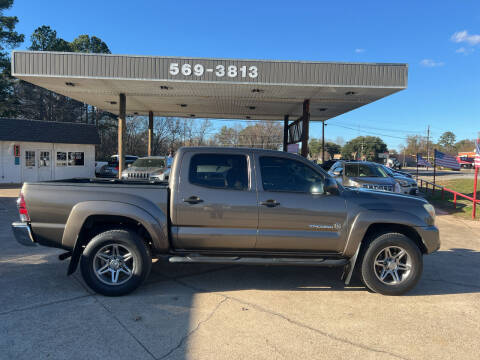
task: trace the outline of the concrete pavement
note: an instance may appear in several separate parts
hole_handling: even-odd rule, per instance
[[[480,223],[440,215],[436,220],[441,231],[442,245],[440,251],[425,258],[423,278],[414,291],[403,297],[387,297],[368,292],[358,281],[346,288],[340,280],[341,270],[309,267],[215,266],[157,262],[147,283],[131,295],[119,298],[109,298],[93,294],[83,283],[78,272],[71,277],[65,277],[68,262],[61,262],[55,257],[62,251],[43,247],[27,248],[16,244],[9,227],[11,221],[18,220],[13,198],[0,191],[0,359],[85,359],[109,358],[124,359],[427,359],[477,359],[480,349]]]

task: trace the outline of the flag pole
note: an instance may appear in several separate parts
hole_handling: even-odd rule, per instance
[[[434,170],[433,175],[433,183],[436,184],[435,179],[436,181],[436,149],[434,149],[434,162],[433,166]]]
[[[475,166],[474,184],[473,197],[473,206],[472,215],[472,219],[475,219],[476,213],[476,206],[477,196],[476,198],[477,190],[477,179],[479,166]]]
[[[419,169],[418,164],[418,152],[416,155],[416,179],[418,183],[418,175],[419,175],[418,173]]]

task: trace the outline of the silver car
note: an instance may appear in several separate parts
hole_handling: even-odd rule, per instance
[[[335,178],[341,185],[348,187],[354,187],[382,191],[401,193],[400,185],[391,177],[376,163],[363,161],[338,161],[333,165],[329,171],[329,174]]]
[[[380,166],[388,175],[396,180],[400,186],[401,193],[406,194],[413,195],[417,195],[418,191],[418,185],[416,181],[412,178],[408,176],[406,176],[399,172],[393,170],[384,165],[377,165]]]
[[[166,161],[164,156],[152,156],[146,157],[139,158],[130,165],[122,173],[122,179],[135,180],[150,180],[153,178],[163,174],[167,170],[166,165]]]

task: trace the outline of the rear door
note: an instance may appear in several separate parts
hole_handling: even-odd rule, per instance
[[[325,175],[306,161],[283,157],[259,155],[256,160],[259,183],[258,195],[259,201],[259,230],[256,248],[260,250],[270,250],[296,252],[311,251],[333,253],[341,251],[345,245],[346,211],[345,200],[339,195],[326,194],[323,188]]]
[[[252,161],[251,155],[227,150],[221,153],[196,152],[184,152],[181,161],[180,178],[176,180],[176,193],[174,197],[174,208],[172,232],[174,247],[178,249],[232,249],[254,250],[257,236],[258,217],[257,196],[254,175],[250,170]]]

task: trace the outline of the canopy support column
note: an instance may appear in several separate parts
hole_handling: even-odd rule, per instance
[[[322,164],[325,163],[325,139],[324,135],[325,131],[325,122],[323,119],[322,124]]]
[[[310,110],[309,112],[310,104],[310,100],[306,99],[303,104],[302,125],[302,139],[301,154],[304,158],[308,156],[308,148],[309,132]]]
[[[149,115],[148,132],[148,149],[147,154],[148,156],[152,156],[152,147],[153,129],[153,112],[151,111],[149,111]]]
[[[125,136],[126,120],[126,98],[125,94],[119,94],[119,106],[118,129],[118,176],[121,180],[122,172],[124,170],[125,160],[124,148],[123,145]]]
[[[289,115],[284,115],[284,120],[283,139],[283,151],[286,152],[287,152],[288,148],[288,131]]]

